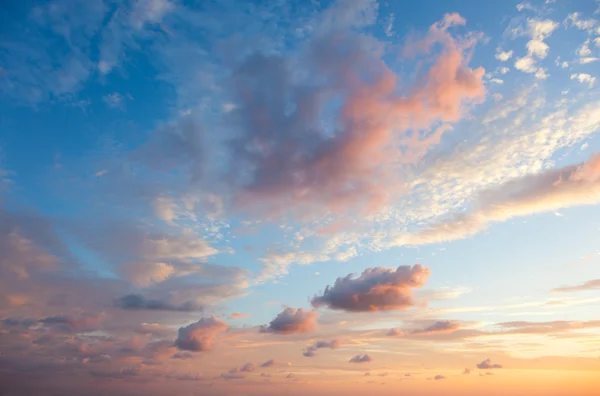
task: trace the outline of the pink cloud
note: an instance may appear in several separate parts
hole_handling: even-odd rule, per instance
[[[362,355],[357,355],[350,359],[349,362],[352,363],[368,363],[373,361],[372,357],[366,354]]]
[[[370,311],[406,309],[414,305],[412,288],[422,287],[430,274],[429,269],[418,264],[413,266],[399,266],[396,270],[380,267],[366,269],[359,278],[353,278],[351,274],[343,278],[338,278],[333,286],[328,286],[322,295],[314,297],[311,301],[314,307],[320,307],[325,306],[329,308],[350,311]]]
[[[286,308],[280,313],[266,326],[261,327],[261,332],[284,334],[302,333],[315,331],[317,327],[317,312],[312,311],[301,308]]]
[[[228,325],[223,321],[214,316],[201,319],[197,322],[191,324],[185,327],[180,327],[178,337],[175,342],[175,344],[180,350],[199,351],[203,351],[211,348],[214,340],[217,336],[228,328]]]

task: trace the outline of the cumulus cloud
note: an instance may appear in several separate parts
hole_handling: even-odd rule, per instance
[[[286,308],[281,312],[267,325],[261,327],[261,332],[270,333],[284,334],[303,333],[315,331],[317,327],[317,313],[313,311],[300,308]]]
[[[318,341],[312,345],[306,348],[303,354],[306,357],[312,357],[316,356],[316,351],[319,349],[327,348],[332,349],[338,349],[341,344],[342,343],[338,340],[333,340],[329,341]]]
[[[285,56],[256,54],[247,57],[234,76],[238,107],[229,113],[237,121],[237,133],[230,146],[232,160],[230,169],[240,186],[236,201],[242,208],[268,205],[271,210],[309,206],[312,213],[324,208],[337,212],[354,208],[369,212],[382,208],[391,193],[400,187],[388,170],[420,160],[428,147],[438,143],[442,132],[420,136],[410,135],[408,130],[423,129],[440,121],[453,122],[460,119],[464,105],[481,101],[485,93],[483,68],[471,69],[468,65],[470,51],[476,43],[476,34],[464,39],[456,38],[450,33],[454,27],[467,23],[459,14],[447,14],[443,20],[432,25],[425,36],[407,44],[406,56],[435,56],[436,60],[413,88],[398,90],[399,78],[381,59],[382,45],[371,36],[359,35],[347,26],[317,23],[316,33],[299,56],[292,60]],[[341,103],[331,120],[338,126],[335,131],[323,130],[322,111],[330,105],[329,96]],[[322,84],[314,84],[294,77],[297,67]],[[364,1],[352,9],[370,9],[373,4]],[[295,110],[290,110],[289,101]]]
[[[417,264],[413,266],[399,266],[396,270],[380,267],[366,269],[358,278],[353,278],[352,274],[337,279],[333,286],[327,286],[323,294],[314,298],[310,301],[315,308],[325,306],[329,308],[350,311],[370,311],[406,309],[414,305],[413,294],[413,289],[423,286],[430,273],[428,268]]]
[[[571,74],[570,79],[579,81],[580,83],[589,85],[590,87],[594,85],[596,81],[596,77],[591,76],[590,74],[584,73],[574,73],[576,74]]]
[[[596,280],[591,280],[578,285],[560,287],[551,290],[551,292],[556,293],[567,293],[583,291],[592,290],[596,290],[600,289],[600,279],[594,279]]]
[[[502,365],[496,364],[492,364],[491,359],[487,359],[476,365],[478,369],[499,369],[503,367]]]
[[[373,361],[372,357],[366,354],[362,355],[357,355],[350,359],[349,362],[352,363],[368,363]]]
[[[211,348],[215,338],[221,333],[228,329],[228,324],[214,316],[203,318],[196,322],[184,327],[180,327],[178,336],[175,342],[175,346],[181,350],[198,351],[203,351]]]
[[[552,34],[559,25],[558,23],[548,19],[544,20],[536,19],[528,19],[526,28],[517,29],[518,33],[529,35],[531,39],[526,45],[527,55],[516,60],[514,65],[516,69],[528,73],[533,73],[537,79],[546,79],[548,76],[546,69],[537,66],[537,60],[542,60],[547,56],[550,47],[543,41]]]
[[[241,367],[239,371],[242,372],[253,372],[256,368],[255,364],[251,363],[246,363]]]
[[[501,51],[499,52],[495,55],[496,59],[501,60],[499,61],[505,62],[509,60],[512,56],[513,55],[513,51],[511,50],[509,51]]]
[[[265,368],[273,366],[276,363],[274,359],[270,359],[261,364],[261,367]]]

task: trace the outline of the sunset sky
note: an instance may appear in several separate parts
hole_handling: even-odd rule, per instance
[[[423,0],[260,1],[206,0],[2,0],[0,7],[0,396],[200,395],[283,396],[307,395],[524,396],[600,396],[600,80],[600,2],[592,0]]]

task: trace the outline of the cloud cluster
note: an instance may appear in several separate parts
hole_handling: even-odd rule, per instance
[[[499,364],[493,364],[491,361],[491,359],[487,359],[479,363],[475,366],[480,369],[498,369],[503,368],[503,366]]]
[[[198,351],[204,351],[210,349],[215,338],[221,333],[228,329],[228,324],[214,316],[206,318],[203,318],[196,322],[179,329],[178,336],[175,342],[175,346],[181,350]]]
[[[365,355],[357,355],[350,359],[349,362],[352,363],[368,363],[373,361],[373,358],[367,354],[363,354]]]
[[[314,307],[326,307],[333,309],[357,312],[364,311],[397,310],[406,309],[414,305],[412,289],[423,286],[430,273],[428,268],[417,264],[413,266],[399,266],[396,270],[380,267],[366,269],[359,277],[355,278],[350,274],[345,277],[337,279],[333,286],[327,286],[323,294],[313,298],[311,302]]]
[[[264,333],[288,334],[312,332],[316,330],[317,326],[317,313],[314,311],[308,310],[301,308],[286,308],[281,312],[267,325],[261,327],[260,331]]]
[[[467,237],[484,230],[490,223],[505,221],[515,217],[519,217],[538,213],[549,212],[573,206],[600,204],[600,156],[596,155],[583,164],[573,165],[529,175],[510,180],[495,187],[482,191],[477,198],[474,205],[474,210],[470,213],[461,213],[448,220],[435,224],[412,235],[403,235],[397,238],[396,244],[415,245],[450,241]],[[599,111],[594,117],[600,117]]]
[[[336,349],[340,347],[341,343],[340,341],[336,339],[337,340],[325,341],[318,341],[316,342],[312,345],[306,348],[303,354],[306,357],[312,357],[316,356],[316,351],[319,349],[327,348],[332,349]]]

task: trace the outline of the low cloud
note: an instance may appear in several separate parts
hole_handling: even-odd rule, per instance
[[[371,357],[367,354],[363,354],[365,355],[357,355],[350,359],[349,362],[352,363],[368,363],[373,361],[372,357]]]
[[[432,324],[428,326],[423,329],[415,330],[412,331],[411,334],[422,335],[428,335],[442,333],[449,333],[454,331],[460,328],[460,323],[451,321],[437,321]]]
[[[567,293],[585,291],[592,290],[596,290],[600,289],[600,279],[591,280],[586,282],[582,284],[572,286],[568,286],[552,289],[551,292],[556,293]]]
[[[399,310],[406,309],[414,305],[412,289],[423,286],[430,273],[429,269],[418,264],[411,266],[399,266],[396,270],[380,267],[366,269],[358,278],[353,278],[352,274],[336,280],[333,286],[327,286],[323,294],[313,298],[311,302],[314,307],[320,307],[324,306],[333,309],[355,312],[363,312],[385,310]]]
[[[338,349],[341,344],[342,343],[338,340],[333,340],[329,341],[318,341],[312,345],[306,348],[303,354],[306,357],[312,357],[316,356],[316,351],[319,349],[327,348],[332,349]]]
[[[499,369],[503,367],[502,365],[498,364],[493,364],[491,361],[491,359],[487,359],[476,365],[477,368],[482,369]]]
[[[262,326],[260,331],[264,333],[290,334],[297,333],[303,333],[315,331],[317,327],[317,312],[312,311],[301,308],[286,308],[280,313],[266,326]]]
[[[156,299],[148,299],[138,294],[129,294],[118,299],[115,303],[116,307],[126,310],[153,310],[170,311],[189,312],[200,311],[204,308],[191,300],[180,304],[173,304],[167,301]]]
[[[246,363],[238,370],[241,372],[252,372],[256,369],[256,365],[252,363]]]
[[[187,326],[179,329],[178,337],[175,342],[176,347],[181,350],[198,351],[202,351],[210,349],[216,336],[225,331],[229,326],[223,321],[214,316],[203,318],[198,321]]]
[[[274,359],[270,359],[261,364],[261,367],[265,368],[273,366],[276,363]]]
[[[441,375],[436,375],[434,378],[434,380],[442,380],[446,378],[445,376]]]

